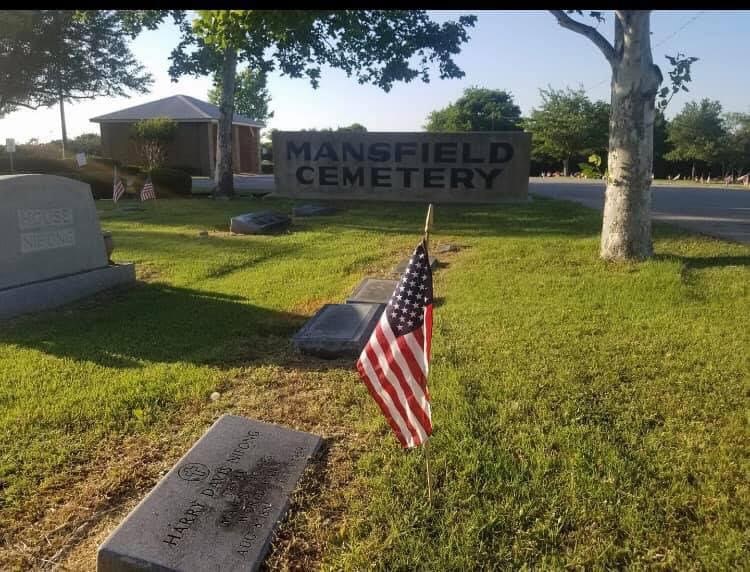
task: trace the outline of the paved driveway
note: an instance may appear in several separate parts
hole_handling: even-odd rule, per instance
[[[735,189],[683,187],[656,184],[652,188],[652,219],[670,223],[691,230],[717,237],[750,244],[750,191]],[[601,211],[604,203],[604,185],[599,182],[552,182],[539,178],[530,178],[529,193],[555,198],[570,200]]]

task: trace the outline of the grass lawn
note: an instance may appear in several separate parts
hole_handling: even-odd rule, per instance
[[[416,246],[425,211],[423,206],[352,203],[338,216],[297,221],[293,232],[278,236],[232,236],[227,233],[229,215],[261,208],[291,209],[290,200],[158,200],[142,212],[114,213],[109,203],[98,202],[103,228],[114,232],[116,261],[136,261],[140,283],[132,289],[99,296],[59,310],[0,324],[0,569],[92,570],[97,545],[221,413],[230,412],[309,431],[325,437],[327,446],[304,479],[266,564],[272,569],[464,570],[566,568],[749,569],[750,553],[750,248],[655,225],[655,259],[638,265],[604,263],[597,258],[600,214],[573,204],[544,199],[514,206],[437,206],[433,244],[456,242],[463,250],[444,255],[435,276],[436,311],[430,383],[435,431],[429,447],[434,499],[427,504],[423,450],[402,452],[349,360],[326,361],[298,356],[290,349],[289,338],[322,303],[343,301],[363,276],[383,274]]]

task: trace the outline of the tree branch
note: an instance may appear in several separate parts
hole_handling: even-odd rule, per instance
[[[3,106],[22,107],[32,110],[36,110],[41,107],[45,107],[44,104],[40,104],[34,105],[26,103],[19,101],[15,101],[11,99],[3,99]]]
[[[599,33],[596,29],[591,26],[584,24],[573,19],[562,10],[548,10],[552,15],[556,17],[558,24],[565,28],[580,34],[590,39],[601,51],[612,67],[615,63],[615,54],[614,49],[607,39]]]

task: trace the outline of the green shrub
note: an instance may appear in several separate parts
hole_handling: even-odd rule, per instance
[[[101,138],[99,134],[95,133],[85,133],[76,137],[69,142],[70,149],[76,153],[84,152],[88,155],[95,155],[101,153]]]
[[[16,144],[16,149],[15,158],[25,157],[30,158],[43,158],[57,160],[61,159],[62,151],[61,144],[52,142],[48,143],[37,143]]]
[[[274,172],[274,164],[271,162],[265,160],[261,162],[261,173],[264,174],[273,174]]]
[[[600,179],[602,177],[602,173],[600,169],[602,162],[601,156],[593,154],[588,157],[588,163],[579,163],[578,165],[580,169],[582,177],[589,179],[592,178]]]
[[[136,121],[131,128],[131,137],[136,143],[145,166],[150,170],[161,167],[166,162],[167,146],[176,136],[178,123],[170,118],[163,117]]]
[[[56,159],[45,157],[37,157],[19,154],[14,154],[13,161],[15,173],[33,173],[52,174],[57,172],[64,171],[74,168],[75,163],[72,159],[64,161],[58,158]],[[5,174],[10,173],[10,160],[7,152],[0,154],[0,173]]]
[[[189,166],[179,165],[175,165],[170,168],[183,171],[193,176],[202,176],[203,174],[201,167]]]
[[[105,180],[95,174],[79,171],[81,172],[72,172],[62,173],[59,175],[78,180],[90,185],[91,191],[94,199],[108,199],[112,197],[113,191],[113,180]]]
[[[170,168],[158,168],[151,171],[151,178],[158,196],[160,191],[164,192],[190,196],[192,188],[192,179],[190,175],[184,171]]]

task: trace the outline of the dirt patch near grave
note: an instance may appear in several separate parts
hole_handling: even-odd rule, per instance
[[[0,568],[14,570],[95,570],[98,546],[214,421],[222,413],[232,413],[317,434],[326,439],[323,448],[306,470],[291,501],[287,515],[281,524],[264,568],[275,570],[310,570],[318,567],[325,548],[344,513],[345,504],[343,492],[350,484],[356,459],[365,444],[366,436],[353,430],[342,410],[368,398],[364,390],[351,393],[349,398],[341,400],[338,381],[354,386],[359,381],[347,360],[324,361],[290,355],[285,367],[249,368],[224,384],[220,398],[215,402],[197,403],[174,415],[157,430],[144,435],[110,440],[101,444],[94,457],[66,474],[57,476],[44,486],[36,496],[18,510],[11,524],[3,533],[4,541],[0,549]]]

